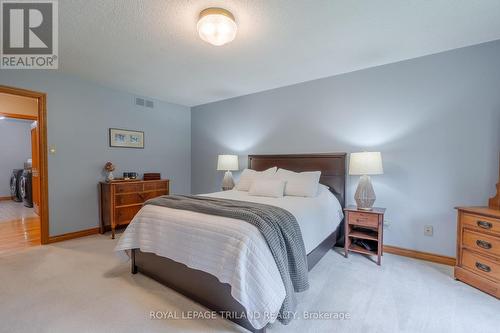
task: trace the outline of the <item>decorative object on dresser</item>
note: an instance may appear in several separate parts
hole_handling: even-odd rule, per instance
[[[489,208],[494,209],[500,210],[500,179],[496,186],[497,188],[497,192],[495,196],[489,199]]]
[[[161,178],[161,174],[159,173],[144,173],[143,176],[143,180],[160,180]]]
[[[222,190],[230,190],[234,188],[235,184],[232,175],[231,171],[235,171],[239,170],[238,163],[238,155],[218,155],[217,171],[226,171],[222,183]]]
[[[133,180],[137,179],[137,173],[135,172],[123,172],[123,179],[126,180]]]
[[[370,255],[377,255],[377,264],[381,266],[381,257],[383,253],[383,225],[385,210],[385,208],[373,208],[369,211],[359,209],[355,206],[349,206],[344,210],[346,214],[345,221],[345,241],[344,245],[345,255],[347,259],[349,251]]]
[[[109,128],[109,147],[131,148],[135,148],[144,149],[144,132],[140,131],[134,131],[114,128]]]
[[[107,172],[106,181],[110,181],[114,180],[114,176],[112,172],[115,170],[115,167],[112,162],[109,161],[105,164],[104,169]]]
[[[457,258],[455,269],[455,279],[459,280],[479,289],[500,299],[500,210],[483,207],[458,207]]]
[[[360,152],[358,153],[350,153],[349,175],[361,175],[355,195],[355,199],[358,209],[365,210],[371,210],[372,207],[376,199],[376,196],[371,182],[370,175],[376,175],[383,174],[382,158],[380,152]]]
[[[489,208],[494,209],[500,210],[500,164],[499,166],[499,179],[497,184],[496,185],[496,191],[497,191],[495,196],[489,199]]]
[[[112,238],[114,239],[116,226],[128,225],[135,215],[141,208],[145,201],[158,196],[169,194],[169,180],[131,180],[129,181],[122,181],[100,182],[100,222],[101,220],[100,231],[101,234],[109,230],[112,230]]]

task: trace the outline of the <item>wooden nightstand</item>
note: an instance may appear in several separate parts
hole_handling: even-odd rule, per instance
[[[375,207],[371,210],[358,210],[356,206],[349,206],[344,209],[345,213],[345,256],[347,259],[349,251],[370,255],[375,255],[378,257],[377,264],[381,266],[381,257],[383,253],[383,225],[385,208],[377,208]],[[370,250],[354,243],[357,240],[366,240],[376,242],[376,249]]]

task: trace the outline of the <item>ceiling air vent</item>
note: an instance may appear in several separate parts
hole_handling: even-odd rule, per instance
[[[153,100],[149,100],[141,97],[135,97],[135,105],[138,106],[150,108],[154,108],[154,102]]]

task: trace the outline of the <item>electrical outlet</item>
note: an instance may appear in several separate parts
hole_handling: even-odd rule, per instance
[[[425,225],[427,226],[424,226],[424,235],[427,236],[433,236],[433,226],[429,225]]]
[[[388,227],[392,224],[391,223],[389,220],[385,219],[384,220],[383,224],[385,228],[390,228]]]

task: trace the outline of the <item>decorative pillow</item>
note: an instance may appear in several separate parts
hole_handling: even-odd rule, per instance
[[[249,191],[249,195],[256,196],[263,196],[268,197],[279,198],[283,197],[284,193],[285,185],[285,181],[276,179],[262,179],[258,180],[255,180],[250,187]]]
[[[259,172],[249,169],[244,169],[240,177],[238,182],[235,187],[238,191],[249,191],[251,185],[255,180],[264,178],[270,178],[276,173],[277,167],[273,167],[266,170]]]
[[[319,178],[320,180],[321,172],[319,171],[307,172],[303,172],[299,173],[291,171],[284,169],[278,169],[276,176],[277,178],[286,182],[285,189],[285,195],[288,196],[313,197],[317,196],[318,192]]]

